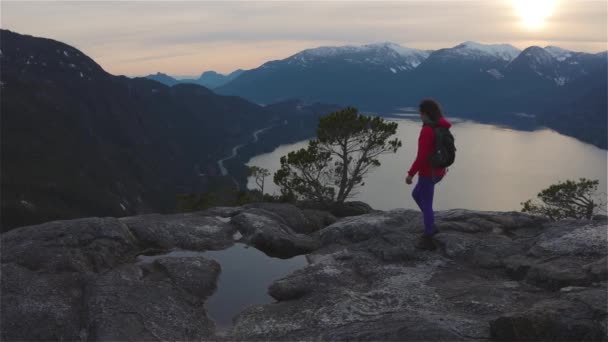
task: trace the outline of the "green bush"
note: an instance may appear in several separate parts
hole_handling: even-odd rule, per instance
[[[539,200],[535,201],[531,200],[522,203],[522,212],[526,212],[541,215],[547,217],[552,220],[558,220],[566,218],[587,219],[592,219],[595,214],[599,211],[605,211],[606,201],[606,193],[598,194],[597,189],[599,184],[599,180],[590,180],[582,178],[578,181],[567,180],[563,182],[559,182],[541,191],[537,196]]]

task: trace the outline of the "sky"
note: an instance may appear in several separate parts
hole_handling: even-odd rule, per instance
[[[248,69],[257,67],[267,61],[286,58],[304,49],[323,46],[356,45],[389,41],[412,48],[433,49],[451,47],[465,41],[485,43],[508,43],[522,49],[532,45],[554,45],[577,51],[596,52],[608,50],[608,0],[491,0],[473,1],[437,0],[381,1],[185,1],[13,1],[1,0],[0,5],[0,27],[20,33],[55,39],[76,47],[100,64],[106,71],[117,75],[138,76],[161,72],[180,77],[197,75],[211,69],[225,74],[239,68]]]

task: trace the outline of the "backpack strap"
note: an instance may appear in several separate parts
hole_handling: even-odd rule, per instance
[[[423,128],[425,126],[429,126],[433,129],[434,135],[433,139],[435,144],[436,135],[437,137],[436,127],[436,123],[432,121],[428,122],[424,122],[423,124]],[[435,183],[434,182],[434,169],[432,163],[431,164],[429,159],[429,161],[431,171],[431,182]],[[433,152],[435,151],[436,147],[435,145],[435,149],[434,147]]]

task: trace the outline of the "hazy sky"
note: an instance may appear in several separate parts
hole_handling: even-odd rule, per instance
[[[360,44],[389,41],[413,48],[434,49],[453,46],[468,40],[486,43],[509,43],[519,48],[535,45],[554,45],[578,51],[597,52],[607,50],[608,1],[604,0],[555,0],[403,1],[387,2],[373,1],[284,1],[280,2],[234,1],[213,2],[203,1],[161,1],[113,2],[109,1],[31,2],[2,0],[1,5],[1,27],[21,33],[52,38],[74,46],[93,58],[106,70],[114,74],[143,75],[159,71],[174,75],[197,75],[206,70],[229,72],[238,68],[254,68],[269,60],[285,58],[303,49],[331,45]]]

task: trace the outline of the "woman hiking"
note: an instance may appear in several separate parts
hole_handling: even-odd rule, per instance
[[[432,238],[438,231],[434,224],[433,199],[435,185],[446,175],[446,168],[431,168],[430,157],[435,148],[434,141],[435,136],[434,127],[444,127],[449,129],[451,125],[444,117],[440,106],[437,102],[431,99],[424,99],[419,106],[420,116],[423,124],[418,141],[418,149],[416,158],[408,172],[405,180],[407,184],[412,184],[413,177],[418,173],[418,181],[412,193],[413,197],[423,214],[424,230],[416,244],[416,248],[427,250],[434,250],[436,247]]]

